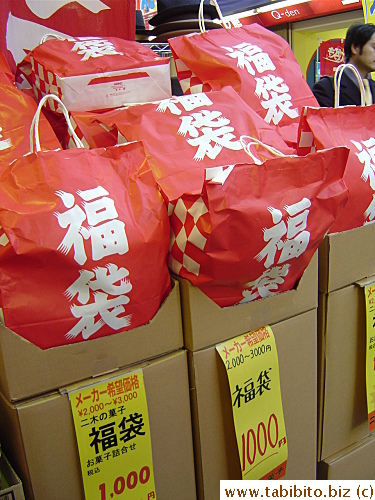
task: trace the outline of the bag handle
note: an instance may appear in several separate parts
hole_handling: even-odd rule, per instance
[[[277,157],[285,157],[289,156],[285,154],[273,147],[264,143],[258,139],[251,136],[242,135],[240,138],[240,142],[244,150],[253,160],[256,165],[261,165],[263,162],[252,153],[250,149],[252,145],[259,145]],[[297,156],[295,155],[289,155],[292,156]],[[250,140],[247,142],[245,141]]]
[[[200,0],[200,4],[198,14],[199,27],[201,32],[202,33],[206,32],[205,26],[204,13],[204,0]],[[221,10],[217,2],[217,0],[210,0],[210,4],[213,4],[216,8],[218,15],[223,27],[226,29],[231,29],[231,23],[224,20]]]
[[[365,106],[365,90],[364,86],[363,81],[359,72],[355,66],[349,63],[345,64],[342,64],[338,66],[334,76],[334,88],[335,94],[334,99],[334,106],[335,108],[339,107],[340,88],[342,75],[345,69],[350,69],[353,73],[357,79],[360,91],[361,97],[361,106]]]
[[[41,39],[40,44],[44,43],[45,42],[50,39],[60,40],[64,40],[66,39],[62,36],[57,34],[49,33],[50,34],[45,34]]]
[[[47,95],[43,96],[39,103],[36,111],[33,118],[30,128],[30,151],[34,153],[34,138],[35,140],[35,151],[40,152],[41,150],[39,134],[39,123],[41,110],[45,102],[49,99],[55,100],[59,105],[62,111],[68,126],[68,128],[76,145],[77,148],[85,148],[82,142],[77,135],[73,127],[69,117],[68,111],[63,103],[56,95],[52,94]]]

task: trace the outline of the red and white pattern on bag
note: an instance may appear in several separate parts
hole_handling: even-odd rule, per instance
[[[315,143],[314,136],[306,120],[306,107],[302,113],[298,131],[298,154],[302,156],[316,151],[316,147]]]
[[[214,176],[209,176],[200,195],[184,195],[170,209],[171,238],[168,265],[173,272],[190,281],[221,307],[253,301],[292,289],[300,278],[329,228],[345,205],[348,197],[347,189],[342,178],[349,152],[348,148],[338,148],[302,157],[287,157],[267,161],[261,166],[243,164],[217,168]]]
[[[90,147],[80,128],[77,125],[77,124],[72,116],[70,114],[70,119],[73,129],[75,133],[81,141],[85,148],[89,149]],[[67,146],[69,148],[75,148],[76,146],[75,141],[74,143],[73,135],[69,128],[67,128],[67,131],[69,138]]]
[[[208,84],[204,84],[186,65],[176,54],[176,58],[174,60],[176,69],[176,73],[183,93],[187,95],[197,93],[203,92],[207,92],[211,91],[211,86]]]
[[[183,267],[190,274],[199,275],[201,254],[196,250],[204,251],[211,225],[209,213],[206,203],[201,196],[187,196],[179,199],[175,205],[169,210],[171,226],[171,234],[168,265],[172,272],[182,276],[184,275]]]
[[[62,90],[58,82],[56,75],[49,71],[45,69],[42,65],[35,61],[31,55],[30,60],[32,70],[33,78],[33,87],[34,91],[37,101],[40,101],[42,97],[49,94],[53,94],[57,96],[61,99],[62,97]],[[52,99],[48,99],[45,104],[46,108],[54,112],[58,112],[58,103]]]

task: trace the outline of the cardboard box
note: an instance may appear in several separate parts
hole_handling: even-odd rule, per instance
[[[71,409],[67,393],[56,391],[47,395],[16,403],[10,403],[1,393],[0,398],[0,430],[2,447],[12,461],[22,479],[26,496],[30,500],[50,500],[65,499],[84,500],[83,486]],[[181,350],[153,360],[145,362],[138,367],[142,367],[147,399],[152,445],[153,461],[156,493],[158,499],[194,500],[196,496],[187,363],[187,354]],[[109,380],[110,375],[97,380]],[[122,370],[114,375],[127,373]]]
[[[319,393],[318,404],[319,416],[318,439],[318,460],[323,460],[362,439],[368,435],[366,387],[366,318],[364,289],[354,284],[326,294],[320,292],[319,297],[318,317],[319,353]]]
[[[375,463],[374,459],[375,453],[375,436],[370,436],[338,453],[326,459],[318,464],[318,479],[327,480],[375,480]]]
[[[317,350],[317,327],[316,308],[307,312],[276,324],[272,326],[277,346],[283,407],[288,443],[288,455],[287,472],[283,479],[298,480],[316,480],[317,374],[316,358]],[[220,495],[220,480],[241,480],[241,469],[233,421],[230,392],[225,367],[214,346],[202,350],[189,353],[189,367],[194,443],[198,498],[206,500],[217,500]]]
[[[21,481],[13,469],[5,455],[2,452],[0,459],[1,488],[0,491],[0,499],[5,500],[24,500],[25,498]]]
[[[375,243],[375,224],[371,224],[349,231],[327,235],[319,247],[319,292],[330,292],[346,286],[364,278],[371,276],[375,273],[375,257],[374,253]]]
[[[318,297],[318,257],[316,252],[299,282],[297,288],[268,298],[257,300],[253,302],[229,307],[221,308],[196,287],[190,284],[188,280],[179,278],[181,293],[182,315],[184,338],[184,344],[187,349],[194,351],[219,343],[236,336],[261,327],[267,324],[273,324],[296,315],[317,307]]]
[[[179,289],[178,282],[174,281],[173,289],[151,321],[145,325],[122,333],[69,345],[43,350],[8,329],[0,324],[0,389],[11,401],[15,401],[46,392],[94,376],[109,372],[128,365],[182,348],[183,342]]]

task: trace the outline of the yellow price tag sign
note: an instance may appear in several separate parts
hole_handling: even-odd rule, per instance
[[[366,303],[366,379],[367,397],[368,419],[369,432],[371,433],[375,428],[375,283],[364,287]]]
[[[156,498],[154,479],[150,430],[146,395],[142,369],[81,388],[68,391],[73,417],[80,460],[85,495],[86,499],[95,500],[127,499],[147,500]]]
[[[274,336],[271,327],[267,326],[239,336],[216,346],[218,352],[226,368],[230,388],[235,429],[243,480],[278,479],[285,475],[288,455],[286,434],[281,395],[278,359]]]

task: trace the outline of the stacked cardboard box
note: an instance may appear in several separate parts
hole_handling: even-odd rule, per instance
[[[315,255],[295,290],[257,301],[232,307],[221,308],[211,301],[201,292],[184,279],[180,279],[185,346],[188,350],[195,461],[198,498],[208,500],[219,498],[220,480],[241,479],[241,470],[233,421],[231,398],[225,368],[215,348],[218,343],[269,324],[274,332],[278,354],[283,407],[288,443],[288,461],[285,479],[303,479],[310,480],[316,478],[317,375],[316,361],[317,349],[317,316],[318,280],[317,255]]]
[[[189,392],[187,356],[185,351],[181,349],[183,344],[179,287],[175,281],[172,291],[154,317],[148,324],[130,331],[81,343],[44,350],[39,349],[3,326],[0,333],[0,439],[2,446],[21,478],[24,486],[26,498],[39,500],[65,498],[84,499],[82,478],[72,414],[68,394],[71,384],[76,388],[84,387],[94,380],[98,383],[142,367],[148,406],[156,493],[159,498],[184,498],[190,500],[195,498],[195,482]]]
[[[374,460],[375,448],[375,436],[370,436],[358,442],[357,442],[326,459],[318,463],[318,479],[335,480],[373,480],[375,476],[375,464]]]
[[[2,452],[0,459],[0,472],[1,476],[0,497],[5,500],[9,499],[16,500],[24,500],[25,498],[21,481],[13,469],[6,456]]]
[[[350,231],[328,235],[319,249],[319,298],[318,317],[319,347],[318,442],[318,459],[324,463],[319,465],[319,470],[328,472],[332,463],[344,463],[344,458],[338,462],[338,454],[348,455],[347,448],[358,443],[369,435],[368,425],[366,391],[366,316],[364,291],[359,282],[365,279],[370,282],[375,280],[375,260],[374,256],[375,234],[375,225],[369,225]],[[336,467],[335,478],[345,479],[349,476],[345,473],[339,478],[341,468]],[[357,459],[362,456],[358,451]],[[375,474],[370,478],[375,479]]]

